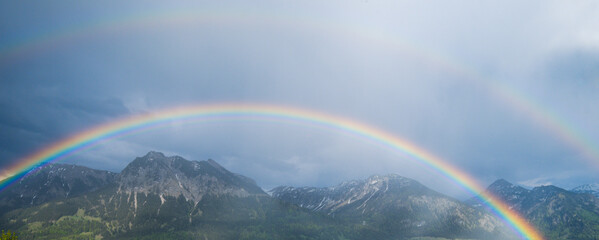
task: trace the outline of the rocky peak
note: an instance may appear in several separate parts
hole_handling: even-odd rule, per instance
[[[568,194],[574,194],[564,189],[551,185],[546,185],[548,186],[544,186],[534,187],[530,192],[531,198],[536,199],[539,201],[550,198],[559,196],[561,193],[561,195]]]
[[[585,184],[571,189],[571,192],[591,194],[599,198],[599,184],[595,183],[591,184]]]
[[[495,191],[499,192],[506,191],[520,191],[524,190],[528,191],[528,190],[524,188],[511,183],[504,179],[501,179],[497,180],[491,184],[489,186],[487,189],[489,191]]]
[[[241,177],[237,174],[231,173],[213,160],[203,161],[190,161],[178,156],[166,156],[159,152],[150,152],[144,156],[137,158],[126,167],[121,173],[119,177],[119,191],[127,192],[146,193],[177,197],[183,195],[186,199],[198,202],[204,195],[222,195],[245,196],[256,194],[262,195],[266,194],[253,181],[246,177]]]
[[[508,187],[512,187],[515,185],[502,178],[495,181],[491,184],[490,184],[488,188],[497,188]]]
[[[400,176],[396,174],[388,174],[386,175],[374,175],[370,177],[366,180],[369,185],[386,184],[391,184],[398,185],[398,187],[405,187],[414,184],[419,184],[419,183],[412,179],[407,178]]]
[[[517,210],[521,208],[522,202],[529,194],[530,190],[524,188],[517,185],[511,183],[504,179],[498,179],[487,187],[488,188],[484,191],[488,194],[490,194],[500,199],[511,207]],[[480,202],[482,200],[476,197],[472,197],[464,202],[475,207],[488,207]]]
[[[213,160],[211,159],[209,159],[205,162],[207,163],[212,167],[222,173],[229,173],[229,171],[227,170],[219,164]]]
[[[487,192],[497,196],[499,197],[503,196],[507,197],[505,200],[509,201],[510,199],[527,194],[531,191],[529,190],[511,183],[503,179],[499,179],[491,184],[486,190]]]
[[[333,214],[347,208],[356,207],[364,209],[371,203],[375,202],[375,199],[392,195],[397,196],[417,195],[418,196],[429,194],[440,195],[417,182],[417,181],[394,174],[387,175],[375,175],[363,180],[357,180],[347,181],[335,186],[322,188],[310,187],[297,187],[282,186],[275,188],[270,191],[273,197],[296,204],[315,211],[323,211],[329,214]]]
[[[592,183],[590,184],[584,184],[579,186],[572,189],[574,191],[578,190],[587,191],[595,191],[599,190],[599,184],[597,183]]]
[[[74,197],[86,193],[91,192],[104,187],[114,182],[116,174],[108,171],[96,170],[81,166],[64,164],[49,164],[31,172],[17,182],[13,184],[0,193],[0,206],[7,207],[15,207],[40,204],[55,199]]]
[[[504,180],[498,180],[489,186],[487,191],[500,199],[504,202],[509,205],[510,209],[514,210],[530,221],[534,223],[546,232],[552,232],[553,236],[563,236],[563,239],[588,239],[580,236],[595,236],[597,230],[594,229],[595,223],[586,225],[580,223],[585,222],[598,222],[599,216],[599,199],[589,195],[583,194],[577,194],[552,185],[542,186],[536,187],[530,190],[514,185]],[[469,204],[478,203],[473,206],[481,206],[480,202],[469,200]],[[569,228],[563,228],[559,226],[569,226]]]
[[[442,229],[453,229],[450,231],[473,231],[476,227],[479,232],[500,232],[503,227],[502,223],[489,214],[484,214],[457,201],[432,190],[414,180],[393,174],[387,175],[374,175],[366,179],[348,181],[332,187],[321,188],[311,187],[296,187],[282,186],[271,190],[272,196],[276,198],[310,210],[327,214],[332,216],[350,219],[357,221],[363,225],[375,226],[380,224],[399,232],[422,232],[433,233]],[[385,222],[380,219],[393,219],[393,223]]]
[[[538,186],[533,188],[533,191],[546,192],[566,192],[566,190],[553,185],[546,185],[542,186]]]
[[[143,158],[145,159],[152,160],[156,158],[159,159],[165,158],[166,157],[163,153],[154,151],[149,151]]]

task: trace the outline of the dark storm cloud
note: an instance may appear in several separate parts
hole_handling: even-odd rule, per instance
[[[0,100],[0,105],[3,109],[0,113],[0,128],[4,134],[0,141],[4,147],[0,157],[2,166],[15,159],[32,153],[35,148],[40,148],[60,139],[94,125],[100,124],[112,119],[127,115],[129,112],[120,100],[78,96],[69,96],[64,93],[55,94],[42,94],[34,88],[28,88],[14,86],[8,91],[4,91]]]
[[[257,3],[237,2],[217,2],[164,4],[160,2],[96,3],[3,3],[0,9],[0,36],[0,46],[5,47],[21,41],[33,43],[7,57],[0,55],[0,158],[3,165],[70,134],[132,114],[182,105],[222,102],[263,102],[301,107],[349,118],[375,126],[416,144],[466,171],[484,184],[500,178],[532,185],[539,183],[572,184],[593,179],[594,170],[589,170],[578,152],[527,114],[492,96],[494,81],[507,88],[516,90],[565,119],[595,143],[599,142],[595,123],[599,120],[598,95],[592,94],[597,78],[597,27],[596,5],[584,3],[576,6],[558,2],[499,4],[472,1],[450,4],[423,1],[317,2],[264,2]],[[416,179],[454,196],[464,196],[464,192],[431,169],[370,142],[341,132],[288,123],[231,121],[214,123],[171,124],[159,129],[107,142],[64,161],[118,171],[134,158],[150,150],[158,150],[196,160],[214,159],[232,170],[256,179],[261,186],[272,187],[280,184],[325,186],[353,178],[361,178],[377,173],[395,173]],[[176,18],[187,11],[201,15],[222,14],[223,18]],[[479,80],[463,75],[460,68],[481,75]],[[34,39],[47,37],[56,42],[36,45]]]
[[[593,91],[599,88],[599,50],[589,49],[578,49],[580,50],[569,51],[555,54],[548,62],[546,68],[547,79],[552,80],[565,87],[576,89]]]

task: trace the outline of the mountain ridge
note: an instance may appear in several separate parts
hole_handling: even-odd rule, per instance
[[[296,188],[287,186],[279,186],[270,191],[273,197],[319,213],[323,213],[338,218],[348,219],[355,222],[373,226],[390,231],[398,231],[407,236],[416,236],[420,235],[454,237],[475,237],[485,239],[506,239],[510,238],[504,225],[497,219],[489,214],[477,211],[458,201],[428,188],[415,180],[407,178],[394,174],[374,175],[366,179],[347,181],[334,186],[321,188],[309,187]]]
[[[480,204],[479,200],[462,202],[432,190],[417,181],[394,174],[372,175],[366,179],[345,181],[330,187],[301,187],[279,186],[266,193],[251,178],[229,171],[213,160],[190,161],[178,156],[166,156],[162,153],[151,151],[144,156],[135,158],[119,174],[72,165],[50,165],[28,175],[10,188],[11,193],[19,193],[19,187],[41,184],[42,190],[23,187],[29,191],[28,199],[4,191],[0,196],[0,228],[19,230],[23,239],[38,239],[41,235],[49,239],[65,237],[51,232],[63,232],[74,239],[85,238],[81,233],[91,233],[100,238],[136,238],[140,236],[163,236],[169,232],[182,239],[279,239],[288,236],[309,236],[308,239],[406,239],[422,237],[496,239],[518,239],[505,225]],[[599,200],[591,194],[574,192],[553,186],[544,186],[527,189],[513,184],[504,179],[498,179],[486,188],[489,192],[499,197],[547,235],[548,239],[592,239],[599,234],[592,226],[599,226]],[[32,197],[36,194],[48,194],[48,198]],[[85,187],[76,187],[75,182],[81,182]],[[13,204],[19,198],[22,204]]]
[[[591,194],[599,198],[599,183],[591,183],[589,184],[584,184],[571,189],[570,191],[578,193],[584,193]]]
[[[201,161],[190,161],[178,156],[166,156],[161,153],[152,151],[141,157],[137,157],[118,174],[113,174],[113,179],[95,190],[76,196],[51,200],[39,205],[15,209],[3,215],[0,227],[19,230],[23,239],[33,239],[42,236],[49,238],[64,237],[53,233],[60,232],[67,233],[74,238],[80,238],[80,232],[89,232],[103,238],[134,238],[140,235],[155,236],[173,231],[188,239],[203,238],[230,239],[272,239],[260,234],[265,232],[269,236],[306,236],[310,239],[329,239],[341,237],[348,239],[405,239],[422,236],[441,237],[473,237],[502,239],[506,236],[494,217],[479,212],[427,188],[414,180],[395,175],[374,175],[364,180],[346,181],[330,189],[337,192],[340,197],[330,214],[316,212],[281,199],[269,196],[250,178],[229,171],[213,160]],[[445,213],[457,211],[468,216],[479,216],[471,219]],[[427,211],[433,208],[438,211]]]
[[[543,232],[548,239],[596,239],[599,235],[599,199],[590,194],[572,192],[552,185],[539,186],[529,190],[511,183],[504,180],[498,180],[489,186],[485,191],[503,201],[509,208],[518,212],[535,226]],[[473,198],[465,202],[474,207],[483,208],[490,211],[486,205],[481,205],[479,199]]]
[[[67,198],[77,196],[94,191],[113,183],[118,174],[103,170],[98,170],[82,166],[56,163],[44,166],[39,169],[30,172],[23,178],[9,186],[0,193],[0,214],[12,208],[38,205],[54,199]]]
[[[161,195],[177,197],[182,194],[187,200],[192,200],[197,203],[205,194],[219,195],[228,194],[237,196],[266,195],[266,193],[249,178],[238,174],[231,173],[213,160],[201,161],[190,161],[178,156],[173,156],[167,157],[161,153],[152,151],[142,157],[138,157],[126,167],[118,176],[118,184],[119,192],[156,193],[161,193]]]

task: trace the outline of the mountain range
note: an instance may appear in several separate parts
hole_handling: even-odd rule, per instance
[[[521,215],[543,232],[548,239],[599,239],[599,199],[592,194],[566,190],[552,185],[536,187],[530,190],[513,184],[505,180],[501,179],[496,181],[488,187],[486,191],[491,194],[498,197],[512,209],[516,210]],[[486,205],[481,204],[478,199],[473,198],[465,202],[475,207],[482,208]]]
[[[585,184],[574,188],[570,190],[570,191],[578,193],[585,193],[592,194],[597,197],[599,197],[599,185],[598,183],[595,183],[591,184]]]
[[[53,164],[44,167],[37,171],[32,172],[8,188],[0,192],[0,214],[9,210],[29,206],[38,205],[56,199],[64,199],[95,191],[105,186],[114,182],[117,174],[107,171],[91,169],[86,167],[63,164]]]
[[[403,235],[418,236],[432,236],[455,237],[466,236],[486,239],[501,236],[507,239],[507,234],[500,221],[488,213],[474,209],[461,202],[434,191],[414,180],[393,174],[381,176],[376,175],[364,180],[356,180],[342,183],[336,186],[324,188],[304,187],[300,188],[286,187],[277,187],[271,191],[273,197],[299,206],[314,211],[366,225],[370,225],[389,233],[398,232],[393,238],[398,238]]]
[[[516,233],[475,198],[462,202],[432,190],[414,180],[396,175],[373,175],[367,179],[344,182],[335,186],[322,188],[280,186],[266,193],[252,179],[229,171],[212,160],[190,161],[178,156],[167,156],[158,152],[150,152],[144,156],[136,158],[119,173],[115,173],[78,166],[62,164],[49,165],[29,174],[0,193],[0,229],[16,231],[20,239],[413,239],[519,239]],[[502,199],[534,225],[549,239],[599,239],[599,199],[590,191],[598,188],[582,187],[569,191],[553,186],[544,186],[529,190],[500,179],[489,186],[488,192]]]

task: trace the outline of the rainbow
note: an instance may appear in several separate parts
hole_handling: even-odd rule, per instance
[[[349,119],[308,110],[281,106],[253,104],[218,104],[214,105],[205,105],[187,106],[133,116],[95,127],[66,138],[18,161],[6,170],[12,176],[5,179],[0,183],[0,190],[4,189],[9,185],[36,168],[78,152],[97,143],[145,129],[151,128],[174,122],[246,117],[260,119],[289,121],[321,126],[349,133],[394,150],[434,170],[462,186],[467,190],[475,195],[480,193],[480,198],[499,216],[503,219],[525,239],[542,239],[541,235],[524,219],[497,198],[485,192],[483,187],[467,174],[438,157],[422,149],[405,139],[399,138],[379,129]]]
[[[0,47],[0,63],[8,63],[47,50],[71,45],[70,43],[121,32],[128,32],[139,29],[153,29],[160,27],[200,24],[208,25],[212,24],[267,25],[284,26],[295,29],[314,30],[328,34],[336,34],[348,38],[355,39],[403,52],[422,61],[427,62],[474,83],[482,85],[493,97],[527,117],[534,123],[540,125],[556,138],[581,154],[581,160],[585,160],[593,167],[599,167],[599,149],[595,143],[579,129],[565,118],[552,111],[550,107],[541,105],[535,101],[533,97],[527,96],[514,88],[483,75],[456,60],[425,49],[407,40],[372,27],[355,25],[348,26],[345,24],[325,19],[313,19],[295,15],[291,13],[277,14],[270,12],[254,10],[253,12],[242,9],[219,9],[193,8],[177,9],[142,12],[130,15],[114,16],[110,18],[70,26],[66,28],[7,43]]]

